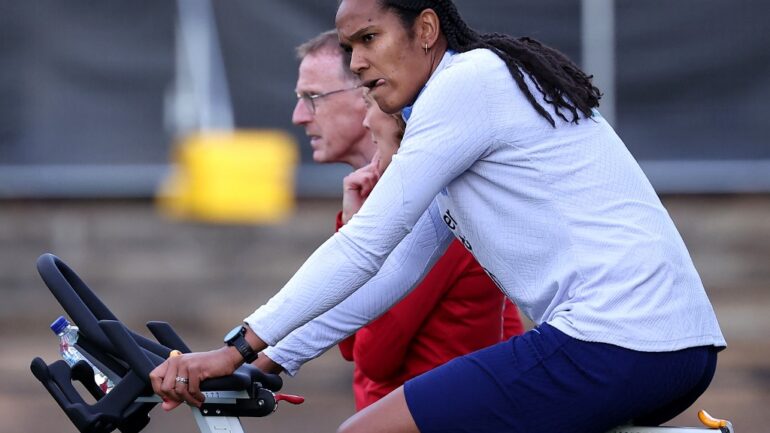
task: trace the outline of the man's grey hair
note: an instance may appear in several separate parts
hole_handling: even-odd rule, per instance
[[[298,60],[302,61],[305,57],[323,52],[331,54],[336,54],[340,56],[341,60],[341,71],[346,78],[356,80],[357,78],[349,68],[351,56],[340,46],[337,31],[333,29],[321,33],[313,38],[303,43],[296,48],[296,53]]]

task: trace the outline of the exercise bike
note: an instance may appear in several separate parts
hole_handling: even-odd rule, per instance
[[[111,379],[115,386],[107,394],[95,383],[93,370],[89,362],[81,361],[71,367],[62,359],[47,365],[39,356],[31,362],[32,373],[40,381],[79,431],[85,433],[108,433],[117,429],[124,433],[140,432],[150,421],[149,412],[162,400],[153,393],[149,378],[150,371],[176,351],[188,353],[190,349],[167,322],[148,322],[147,326],[157,342],[144,337],[126,328],[79,277],[76,273],[57,257],[51,254],[44,254],[37,259],[37,269],[51,292],[79,329],[79,336],[76,347],[88,361]],[[201,433],[244,433],[239,417],[260,417],[269,415],[275,411],[280,400],[297,405],[303,401],[302,397],[278,393],[283,384],[280,376],[264,373],[250,365],[242,365],[232,375],[203,381],[200,387],[207,399],[200,408],[191,407],[196,422]],[[96,402],[89,405],[74,386],[73,381],[79,381]]]
[[[89,362],[109,377],[116,385],[106,394],[95,382],[93,369],[88,362],[81,361],[70,367],[63,359],[47,365],[39,356],[30,363],[32,372],[48,391],[78,430],[84,433],[108,433],[117,429],[124,433],[137,433],[150,423],[149,412],[162,400],[153,393],[149,377],[151,371],[176,351],[189,354],[190,350],[167,322],[147,322],[148,328],[157,341],[150,340],[126,328],[73,270],[53,254],[44,254],[37,259],[37,269],[47,286],[65,311],[79,328],[79,338],[76,346]],[[200,433],[244,433],[239,417],[262,417],[272,414],[281,400],[295,405],[303,402],[302,397],[278,393],[282,386],[282,379],[277,375],[267,374],[250,365],[242,365],[230,376],[206,380],[200,384],[206,400],[200,408],[190,406]],[[698,415],[704,427],[658,427],[622,426],[606,433],[734,433],[732,424],[728,420],[715,419],[702,410]],[[73,381],[79,382],[96,401],[92,404],[87,403],[73,385]]]

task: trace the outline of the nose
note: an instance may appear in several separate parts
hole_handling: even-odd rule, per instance
[[[350,69],[354,74],[359,75],[364,70],[368,67],[368,64],[361,54],[359,49],[353,48],[351,54],[351,58]]]
[[[295,105],[292,116],[292,124],[299,126],[309,123],[313,119],[313,115],[310,109],[307,105],[302,99],[298,99]]]
[[[363,127],[367,129],[367,130],[371,130],[370,124],[371,126],[370,119],[370,110],[367,110],[367,111],[363,120]]]

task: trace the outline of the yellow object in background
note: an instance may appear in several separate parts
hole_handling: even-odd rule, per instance
[[[278,223],[292,213],[295,204],[294,189],[294,174],[298,159],[297,145],[288,133],[275,130],[242,130],[237,131],[207,131],[194,134],[179,144],[173,157],[175,169],[161,185],[158,195],[158,205],[163,213],[175,218],[221,223]]]

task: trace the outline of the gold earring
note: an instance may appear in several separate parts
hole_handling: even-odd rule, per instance
[[[426,42],[424,46],[425,53],[427,56],[428,52],[428,43]]]

